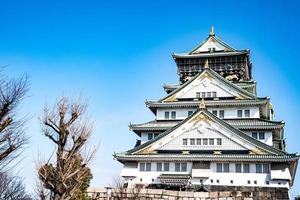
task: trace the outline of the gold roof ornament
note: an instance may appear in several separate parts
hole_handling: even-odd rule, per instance
[[[208,35],[212,36],[215,36],[214,28],[215,27],[211,26],[210,34]]]
[[[209,62],[207,58],[204,66],[204,69],[209,69]]]
[[[204,98],[202,98],[202,99],[199,106],[200,109],[205,109],[206,108],[204,100]]]

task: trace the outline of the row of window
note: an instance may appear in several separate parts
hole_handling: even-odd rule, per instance
[[[246,117],[244,118],[249,118],[250,116],[250,110],[248,109],[244,110],[237,110],[237,117],[239,118]]]
[[[250,118],[250,110],[248,109],[244,110],[237,110],[237,117],[240,118],[244,118],[242,117],[249,118]],[[176,119],[176,111],[165,111],[165,113],[164,118],[167,119]],[[222,119],[223,119],[225,115],[225,111],[223,110],[213,110],[212,113],[216,116]],[[188,112],[188,116],[192,115],[195,112],[191,110],[189,111]]]
[[[158,133],[148,133],[148,140],[150,140],[158,136],[160,134]]]
[[[238,173],[250,173],[250,166],[251,165],[247,164],[236,163],[235,166],[235,172]],[[255,164],[256,169],[256,173],[267,173],[267,175],[270,171],[270,169],[269,164]],[[218,172],[222,172],[226,173],[230,172],[229,167],[229,163],[217,163],[217,167],[216,171]]]
[[[265,139],[265,133],[263,132],[252,132],[252,137],[256,139],[263,140]]]
[[[213,96],[213,98],[217,97],[217,92],[196,92],[196,98],[212,98]]]
[[[216,116],[222,119],[224,118],[224,110],[218,110],[220,111],[216,110],[213,110],[212,113]]]
[[[237,110],[237,117],[239,118],[246,117],[244,118],[249,118],[250,116],[250,110],[248,109],[244,110]],[[222,119],[224,118],[224,112],[226,111],[222,110],[213,110],[212,113]]]
[[[214,145],[218,145],[218,146],[222,145],[222,139],[220,138],[183,138],[183,143],[182,143],[184,146],[189,145],[193,146],[194,145],[199,145],[197,146],[202,145],[209,145],[213,146]]]
[[[166,111],[165,114],[165,119],[176,119],[176,111],[170,111],[172,112]],[[171,112],[171,117],[170,115]]]
[[[164,171],[170,171],[170,163],[163,162],[160,162],[156,163],[156,170],[157,171],[159,172]],[[187,170],[187,163],[181,163],[177,162],[179,163],[175,163],[175,172],[186,172]],[[151,166],[151,163],[149,162],[145,163],[140,163],[139,168],[140,171],[155,171]]]

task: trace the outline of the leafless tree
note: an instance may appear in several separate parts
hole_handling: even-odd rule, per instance
[[[17,118],[16,113],[17,107],[24,98],[29,87],[27,76],[23,76],[17,79],[10,79],[0,74],[0,170],[2,173],[5,166],[6,166],[19,156],[23,146],[27,143],[28,140],[24,133],[23,127],[25,122],[24,118]]]
[[[38,171],[39,178],[42,182],[44,187],[51,192],[52,199],[57,200],[72,200],[79,194],[82,189],[83,184],[86,184],[87,180],[91,178],[91,174],[87,165],[95,152],[93,149],[90,153],[84,155],[83,151],[87,141],[91,135],[92,131],[92,125],[85,116],[87,106],[79,101],[72,101],[64,97],[62,97],[51,110],[46,106],[44,110],[44,115],[42,119],[42,130],[45,136],[49,138],[52,141],[56,148],[56,160],[50,164],[50,160],[41,166]]]
[[[6,173],[4,173],[0,172],[0,199],[7,200],[32,200],[30,196],[26,193],[24,184],[20,178],[15,176],[10,176]]]
[[[131,188],[125,187],[125,185],[123,179],[120,178],[122,177],[116,177],[118,178],[113,178],[113,183],[112,185],[113,191],[111,195],[115,198],[113,199],[121,200],[126,198],[127,199],[133,200],[137,200],[142,198],[141,189],[143,188],[139,187]]]

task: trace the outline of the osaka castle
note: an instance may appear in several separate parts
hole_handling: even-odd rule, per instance
[[[230,188],[252,188],[289,190],[293,184],[296,172],[299,155],[295,153],[287,153],[284,128],[285,123],[274,119],[274,111],[269,97],[257,96],[257,84],[252,75],[253,67],[251,62],[249,50],[237,50],[216,37],[213,26],[208,36],[200,45],[186,53],[174,53],[172,56],[177,66],[178,84],[167,84],[163,86],[166,94],[158,100],[145,102],[146,106],[154,115],[152,121],[142,123],[130,124],[129,129],[140,138],[139,139],[133,148],[124,152],[114,154],[114,158],[124,165],[120,175],[124,178],[126,187],[159,188],[177,190],[210,191],[218,191]]]

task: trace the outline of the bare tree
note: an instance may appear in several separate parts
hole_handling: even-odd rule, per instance
[[[1,173],[0,171],[0,199],[11,200],[32,200],[30,196],[26,193],[24,184],[23,183],[22,179],[21,179],[18,177],[14,176],[10,176],[6,173]]]
[[[12,161],[19,156],[20,151],[24,145],[28,142],[23,130],[25,119],[18,119],[16,115],[16,111],[17,107],[24,97],[29,87],[27,76],[23,76],[17,79],[10,79],[0,74],[0,170],[3,171],[4,167],[8,165]]]
[[[115,198],[113,199],[121,200],[127,198],[125,199],[136,200],[141,199],[143,195],[141,193],[141,189],[143,188],[139,187],[131,188],[125,187],[124,180],[120,177],[116,177],[118,178],[113,178],[113,183],[112,185],[113,191],[111,195]]]
[[[94,152],[84,155],[83,152],[85,145],[92,132],[92,124],[84,117],[86,110],[86,104],[81,103],[78,101],[73,102],[63,96],[51,110],[47,106],[44,110],[44,115],[42,121],[43,123],[42,128],[44,135],[50,139],[56,147],[56,160],[52,163],[49,161],[40,167],[38,171],[39,178],[42,182],[44,187],[51,192],[52,199],[57,200],[71,200],[77,197],[83,188],[83,185],[87,183],[87,179],[91,180],[91,175],[90,170],[87,165],[93,156]]]

